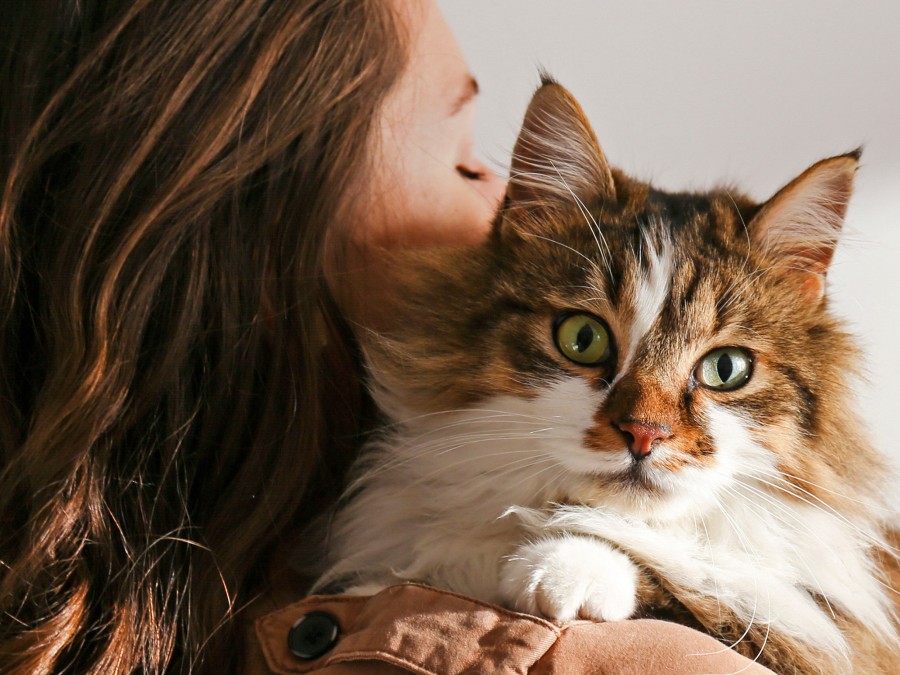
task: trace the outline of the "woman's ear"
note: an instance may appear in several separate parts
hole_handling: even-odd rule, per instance
[[[819,300],[824,294],[824,280],[842,228],[862,150],[856,151],[823,160],[815,164],[785,186],[764,204],[748,226],[754,244],[776,261],[776,270],[787,275],[799,275],[804,290],[812,300]]]

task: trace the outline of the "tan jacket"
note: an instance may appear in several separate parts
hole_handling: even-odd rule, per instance
[[[735,673],[772,675],[770,671],[735,653],[712,638],[681,625],[651,620],[599,623],[584,621],[558,624],[430,587],[411,584],[392,587],[372,597],[315,596],[283,607],[256,619],[248,628],[245,669],[246,675],[313,673],[324,675],[399,675],[407,672],[422,675],[556,674],[617,674],[654,675]]]

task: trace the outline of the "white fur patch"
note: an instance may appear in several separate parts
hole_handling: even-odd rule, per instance
[[[371,448],[352,488],[356,493],[335,519],[330,546],[333,564],[318,586],[349,579],[354,586],[419,580],[495,602],[509,602],[528,611],[540,611],[562,619],[580,614],[609,619],[630,615],[630,559],[654,571],[682,595],[715,598],[748,624],[768,625],[785,635],[842,656],[849,652],[846,642],[827,608],[823,610],[815,600],[819,596],[889,640],[896,640],[887,593],[880,585],[868,552],[877,541],[876,522],[852,521],[811,498],[806,503],[789,498],[770,452],[755,440],[753,425],[724,407],[709,405],[704,412],[717,450],[713,467],[692,466],[656,479],[667,486],[668,497],[644,515],[596,502],[594,506],[557,506],[548,502],[617,470],[620,454],[587,451],[581,442],[603,397],[577,377],[552,384],[535,400],[499,396],[474,409],[398,419],[392,434]]]
[[[647,240],[645,249],[648,257],[648,271],[640,276],[638,285],[632,302],[633,318],[628,329],[628,339],[624,351],[622,364],[615,380],[620,379],[628,372],[641,341],[657,320],[669,295],[674,261],[674,254],[671,244],[665,240],[659,251]]]
[[[502,518],[510,506],[539,506],[564,489],[568,483],[594,468],[582,446],[584,433],[593,423],[592,416],[603,397],[580,378],[570,378],[551,385],[534,400],[508,396],[490,398],[477,408],[422,416],[399,410],[386,399],[377,401],[395,414],[394,432],[366,451],[366,463],[349,487],[357,494],[337,516],[331,534],[335,563],[318,585],[323,586],[361,570],[394,578],[429,581],[488,599],[496,599],[499,560],[520,543],[516,524]]]
[[[563,535],[543,539],[520,546],[508,560],[502,571],[500,582],[501,593],[510,605],[521,611],[538,614],[560,621],[567,621],[579,618],[609,621],[626,620],[637,610],[637,567],[628,557],[605,542],[592,538],[574,535]]]
[[[715,598],[746,622],[767,625],[788,636],[845,657],[849,649],[829,610],[820,608],[815,597],[825,597],[832,608],[841,609],[887,640],[897,640],[891,620],[890,601],[867,552],[878,542],[874,523],[854,522],[810,498],[805,502],[787,498],[768,451],[754,440],[752,427],[728,410],[710,405],[706,411],[717,449],[717,467],[697,473],[682,486],[686,494],[700,497],[689,507],[677,503],[674,513],[644,519],[607,509],[573,506],[547,511],[515,509],[515,513],[534,536],[550,537],[553,532],[597,537],[610,542],[655,572],[684,594]]]

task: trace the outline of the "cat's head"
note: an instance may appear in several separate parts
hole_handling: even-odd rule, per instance
[[[850,198],[860,153],[854,152],[817,162],[762,205],[726,189],[699,194],[665,194],[610,167],[579,104],[560,86],[547,80],[532,99],[514,154],[510,184],[490,241],[478,249],[429,252],[403,271],[407,285],[395,332],[368,347],[380,400],[397,420],[445,411],[471,411],[470,420],[499,417],[522,452],[559,465],[559,472],[547,471],[548,498],[611,505],[629,512],[665,517],[753,478],[825,499],[853,484],[861,486],[878,464],[847,407],[847,378],[859,358],[847,334],[828,312],[824,281]],[[444,452],[491,455],[491,444],[482,440],[477,447]]]

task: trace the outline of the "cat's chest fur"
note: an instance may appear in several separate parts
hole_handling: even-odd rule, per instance
[[[351,592],[369,592],[402,579],[421,581],[521,609],[564,619],[585,616],[617,621],[641,613],[641,591],[650,599],[662,580],[668,593],[703,604],[720,619],[752,627],[774,628],[783,637],[830,652],[841,663],[852,650],[834,616],[846,614],[891,640],[893,629],[889,599],[868,554],[881,536],[876,523],[842,516],[812,494],[787,498],[769,476],[765,455],[748,432],[724,414],[718,425],[721,460],[728,463],[728,452],[747,458],[757,454],[762,480],[746,480],[723,491],[709,489],[649,516],[638,508],[626,513],[608,506],[608,493],[595,477],[570,470],[558,458],[559,449],[580,447],[592,416],[587,411],[592,392],[582,384],[569,382],[528,401],[507,396],[488,399],[477,409],[424,416],[399,415],[407,420],[367,452],[370,469],[360,474],[359,493],[342,514],[335,532],[337,547],[354,553],[334,566],[332,579],[342,579]],[[585,589],[592,584],[618,592],[622,597],[593,598]],[[649,590],[628,561],[622,561],[619,551],[654,578]]]

